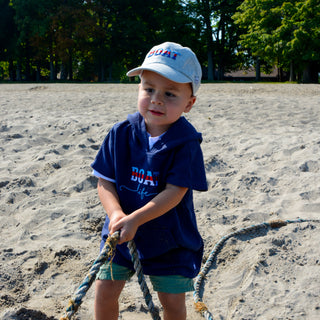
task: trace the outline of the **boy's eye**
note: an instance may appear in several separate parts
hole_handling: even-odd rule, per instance
[[[175,95],[174,94],[170,92],[167,92],[165,93],[167,97],[175,97]]]
[[[145,91],[149,93],[152,93],[153,92],[153,88],[146,88]]]

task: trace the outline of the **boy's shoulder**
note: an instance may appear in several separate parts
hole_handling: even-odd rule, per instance
[[[199,132],[197,130],[186,118],[182,116],[179,119],[168,131],[171,137],[175,137],[184,140],[184,141],[189,140],[197,140],[202,141],[202,134]]]
[[[127,139],[132,140],[132,144],[137,139],[143,144],[147,143],[144,141],[147,139],[147,135],[146,128],[143,117],[141,116],[139,112],[137,112],[133,114],[129,114],[126,120],[121,121],[115,124],[114,125],[110,131],[111,136],[118,137],[118,143],[122,139]]]
[[[129,114],[125,120],[122,120],[118,122],[113,125],[112,129],[117,131],[118,130],[127,127],[133,127],[141,124],[141,120],[142,120],[140,115],[139,112],[137,112],[133,114]]]

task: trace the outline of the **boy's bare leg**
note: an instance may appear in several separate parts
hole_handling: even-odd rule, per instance
[[[168,293],[158,292],[158,296],[161,303],[163,307],[164,313],[164,320],[186,320],[186,312],[185,297],[185,293],[177,294],[172,294]]]
[[[118,300],[122,290],[125,284],[125,281],[115,280],[116,281],[108,280],[97,280],[95,290],[95,302],[94,306],[95,312],[95,320],[117,320],[119,315],[119,307]]]

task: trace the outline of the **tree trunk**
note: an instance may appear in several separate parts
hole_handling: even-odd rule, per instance
[[[72,81],[73,79],[73,65],[72,67],[73,61],[73,50],[71,47],[69,50],[69,59],[68,68],[69,80]]]
[[[63,80],[67,80],[68,74],[66,64],[63,62],[62,61],[61,68],[61,72],[60,79]]]
[[[108,67],[109,72],[109,76],[107,77],[109,77],[109,81],[112,81],[112,77],[113,65],[111,61],[109,68]]]
[[[54,62],[52,60],[52,56],[50,59],[50,81],[52,81],[56,80],[55,70],[54,66]]]
[[[318,83],[318,72],[319,68],[317,64],[314,62],[309,62],[304,69],[303,72],[302,82],[305,83]]]
[[[51,53],[50,55],[50,81],[55,81],[56,79],[56,70],[53,59],[53,55]]]
[[[41,69],[39,63],[37,63],[36,78],[36,82],[40,82],[41,80]]]
[[[17,73],[16,80],[18,81],[22,81],[22,76],[21,65],[20,61],[18,61],[17,66]]]
[[[99,65],[98,76],[98,82],[104,82],[105,80],[105,68],[104,64],[103,59],[104,58],[100,57]]]
[[[224,68],[223,63],[220,62],[219,66],[218,67],[218,80],[222,81],[223,79],[224,81]]]
[[[213,53],[213,49],[214,45],[212,35],[212,31],[210,15],[211,13],[210,7],[209,0],[202,0],[203,8],[203,15],[206,27],[206,37],[207,47],[208,53],[207,51],[208,61],[208,80],[210,81],[214,80],[214,70]]]
[[[218,35],[221,34],[221,37],[219,41],[219,36],[217,36],[218,50],[218,55],[219,57],[218,62],[219,60],[218,67],[218,80],[222,80],[224,79],[225,65],[225,17],[223,13],[220,18],[218,33]]]
[[[30,81],[31,79],[31,74],[30,57],[30,47],[28,43],[26,45],[26,49],[25,53],[26,51],[25,62],[25,79],[26,81]]]
[[[213,56],[213,53],[209,48],[208,53],[208,80],[210,81],[214,80],[214,74],[213,70],[214,72]]]
[[[13,61],[11,58],[9,61],[9,77],[10,81],[14,81],[16,80],[16,76],[14,66]]]
[[[256,72],[256,76],[255,80],[259,82],[260,80],[261,82],[261,68],[260,59],[261,58],[257,57],[256,62],[256,66],[255,70]]]
[[[283,82],[284,80],[284,72],[282,67],[279,67],[278,70],[278,80],[279,82]]]
[[[289,81],[293,82],[296,81],[296,73],[295,75],[294,64],[292,60],[290,63],[290,76]]]

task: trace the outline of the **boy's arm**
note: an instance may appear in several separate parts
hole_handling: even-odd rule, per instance
[[[112,227],[114,223],[115,223],[121,219],[126,216],[124,212],[122,210],[117,192],[114,183],[103,179],[99,178],[97,187],[100,200],[108,216],[110,221],[109,225],[109,229],[110,231]]]
[[[129,241],[133,239],[139,226],[158,217],[159,217],[178,205],[186,193],[188,188],[181,187],[170,184],[167,184],[165,189],[144,206],[138,209],[130,214],[119,219],[109,228],[111,234],[118,230],[121,230],[119,244]],[[117,212],[119,208],[114,204],[110,208]],[[120,204],[119,206],[121,211]]]

